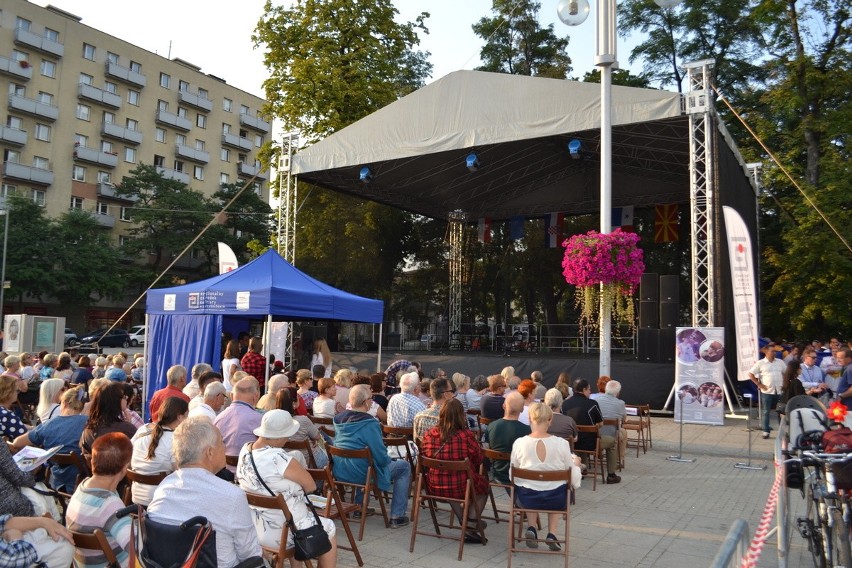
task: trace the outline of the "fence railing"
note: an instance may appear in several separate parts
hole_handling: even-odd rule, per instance
[[[749,530],[748,523],[742,519],[737,519],[732,525],[725,539],[721,545],[715,557],[711,563],[709,568],[738,568],[749,547]]]

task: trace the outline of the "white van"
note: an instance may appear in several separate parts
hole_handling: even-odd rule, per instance
[[[145,344],[146,326],[144,325],[137,325],[129,328],[130,343],[132,347],[134,347]]]

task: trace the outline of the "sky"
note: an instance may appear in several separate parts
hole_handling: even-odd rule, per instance
[[[242,0],[238,2],[218,0],[147,0],[142,4],[119,0],[33,0],[36,4],[44,6],[50,4],[81,17],[82,23],[166,57],[178,57],[201,67],[202,71],[223,78],[230,84],[257,96],[264,96],[262,83],[267,75],[263,62],[262,48],[255,49],[250,38],[263,11],[265,0]],[[434,66],[430,82],[458,69],[472,69],[480,64],[478,53],[484,42],[472,32],[471,25],[484,16],[491,16],[491,0],[394,0],[401,21],[412,21],[422,10],[431,13],[426,23],[430,33],[421,37],[420,49],[431,52],[430,60]],[[542,26],[553,23],[556,35],[571,36],[568,51],[573,61],[573,77],[581,78],[585,72],[593,69],[595,34],[594,7],[588,20],[580,27],[567,27],[559,21],[556,14],[557,0],[541,0],[540,18]],[[631,42],[621,39],[618,46],[622,67],[626,66]]]

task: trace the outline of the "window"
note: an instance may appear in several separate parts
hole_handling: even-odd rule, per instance
[[[28,31],[31,29],[31,21],[17,16],[16,21],[16,28]]]
[[[161,128],[156,128],[155,133],[155,138],[157,142],[165,143],[166,141],[166,130]]]
[[[21,130],[23,126],[23,122],[21,118],[9,115],[7,118],[7,126],[14,129]]]
[[[45,28],[43,36],[47,39],[55,42],[59,42],[59,32],[55,30],[49,28]]]
[[[27,53],[14,49],[12,52],[12,59],[17,62],[28,61],[29,57]]]
[[[37,123],[35,127],[35,131],[34,136],[37,140],[40,140],[49,142],[51,137],[51,127],[47,125]]]
[[[135,106],[139,106],[140,95],[139,91],[132,90],[128,90],[128,103]]]
[[[76,181],[85,182],[86,172],[86,168],[78,165],[74,165],[72,171],[72,180]]]
[[[111,124],[115,123],[115,114],[111,112],[107,111],[103,112],[103,122]]]
[[[84,201],[81,197],[72,196],[70,202],[70,209],[75,210],[82,210]]]
[[[4,161],[14,163],[20,163],[20,152],[13,150],[6,149],[8,150],[4,150]]]
[[[170,82],[170,77],[168,74],[160,72],[160,78],[159,82],[160,86],[165,88],[169,88]]]
[[[16,84],[10,84],[9,89],[9,95],[25,96],[26,92],[26,88],[24,86]]]
[[[47,105],[53,105],[53,96],[52,94],[40,91],[37,100],[41,103]]]
[[[245,105],[240,105],[240,114],[243,115],[248,115],[249,113],[249,107]]]
[[[35,204],[41,207],[45,206],[45,190],[38,190],[32,189],[32,199]]]
[[[49,162],[48,158],[40,156],[33,156],[33,167],[45,170],[49,170]]]
[[[264,136],[262,135],[256,135],[255,138],[255,147],[259,147],[258,148],[262,147],[262,146],[264,142]]]
[[[75,145],[83,147],[87,147],[88,143],[88,136],[77,133],[76,135],[75,133]]]
[[[237,158],[238,163],[245,164],[246,162],[246,155],[241,153],[239,154],[238,155],[238,160]]]
[[[109,206],[107,203],[98,201],[96,207],[96,213],[102,215],[108,215],[109,213]]]
[[[8,184],[3,184],[1,192],[3,197],[7,197],[17,195],[17,186]]]
[[[183,80],[179,80],[179,91],[189,91],[189,83]]]
[[[95,59],[95,46],[85,43],[83,45],[83,58],[94,61]]]
[[[230,183],[229,177],[230,178],[229,174],[225,173],[220,173],[220,177],[219,179],[220,185],[226,185]]]
[[[177,116],[178,116],[185,119],[188,117],[188,112],[186,108],[182,107],[178,107],[177,112]]]
[[[125,147],[124,156],[124,161],[130,163],[136,163],[136,158],[137,152],[135,148]]]
[[[204,151],[206,146],[204,140],[196,139],[195,144],[195,149],[197,150]]]
[[[198,94],[199,98],[209,99],[208,92],[207,90],[199,87],[198,90]]]
[[[190,258],[195,260],[201,258],[201,252],[196,248],[192,248],[190,252]]]
[[[223,123],[223,127],[222,130],[223,134],[229,134],[231,129],[231,125],[226,123]]]
[[[54,62],[47,60],[42,60],[40,66],[40,71],[41,75],[51,78],[55,78],[56,69],[56,65]]]
[[[248,133],[247,130],[243,129],[240,129],[239,132],[239,137],[245,139],[249,138],[248,137]]]
[[[115,94],[117,94],[118,90],[117,84],[114,83],[109,81],[105,81],[104,86],[105,84],[105,90],[110,93]]]
[[[176,134],[175,136],[175,140],[177,145],[186,146],[186,136],[181,134]]]
[[[195,179],[202,180],[204,179],[204,171],[202,166],[195,165],[194,168],[193,175]]]
[[[175,171],[182,172],[184,171],[184,162],[183,162],[179,160],[175,160],[174,162],[174,166],[173,168]]]
[[[111,63],[118,64],[119,60],[119,55],[108,51],[107,54],[107,60]]]
[[[158,100],[158,110],[163,111],[168,111],[168,101]]]
[[[127,130],[134,131],[138,131],[138,122],[137,120],[128,118],[127,120],[126,118],[126,126]]]
[[[130,65],[130,70],[136,73],[141,73],[141,65],[139,62],[133,61],[131,59]]]
[[[84,73],[80,73],[79,79],[79,83],[89,85],[93,85],[94,77],[88,74]]]
[[[127,222],[131,221],[131,218],[130,209],[131,208],[122,206],[120,209],[120,215],[119,217],[121,221],[125,221]]]
[[[76,106],[76,117],[81,120],[90,121],[91,108],[86,105],[78,103]]]
[[[200,128],[206,128],[207,121],[207,117],[205,115],[198,113],[196,121],[196,125]]]
[[[113,143],[109,141],[102,140],[101,143],[101,151],[105,153],[113,153]]]
[[[111,184],[111,173],[107,171],[99,170],[97,176],[98,183]]]
[[[220,159],[225,162],[229,162],[230,160],[230,150],[226,148],[221,148],[220,153]]]
[[[156,167],[160,167],[160,168],[164,167],[164,157],[159,155],[155,155],[154,158],[154,166]]]
[[[119,247],[120,246],[125,246],[128,242],[128,237],[124,235],[119,235],[118,240]]]
[[[227,112],[232,112],[233,101],[231,99],[225,98],[223,100],[223,110]]]
[[[257,182],[257,181],[253,183],[253,188],[255,192],[259,197],[263,197],[262,192],[262,182]]]

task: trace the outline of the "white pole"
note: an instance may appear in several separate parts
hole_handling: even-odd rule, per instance
[[[4,227],[3,250],[2,269],[0,269],[0,329],[4,324],[3,315],[4,311],[5,291],[5,276],[7,260],[7,253],[8,233],[10,221],[10,209],[1,210],[4,217]]]
[[[383,323],[379,323],[379,334],[378,349],[378,353],[376,367],[376,373],[382,372],[381,371],[382,347]]]

